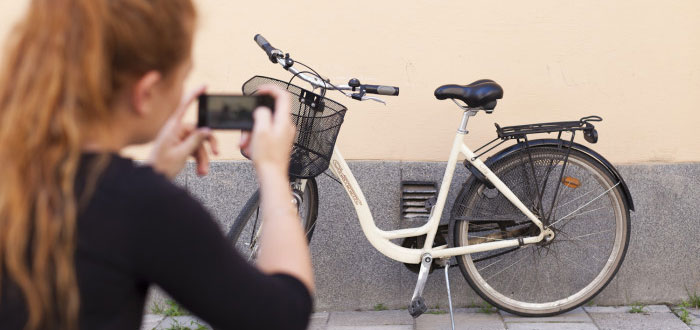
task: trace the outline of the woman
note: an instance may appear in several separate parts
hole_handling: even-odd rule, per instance
[[[276,115],[264,108],[256,109],[253,133],[244,135],[240,146],[252,157],[261,188],[263,212],[272,216],[264,225],[257,267],[251,267],[229,247],[210,215],[187,193],[169,182],[183,167],[187,156],[196,155],[199,174],[205,174],[208,166],[205,141],[216,151],[214,140],[206,129],[197,130],[180,122],[184,111],[202,89],[181,100],[183,82],[190,70],[195,10],[190,0],[32,0],[25,18],[11,35],[0,77],[0,262],[0,329],[137,329],[141,321],[147,288],[152,284],[160,286],[183,305],[218,329],[304,329],[309,319],[313,281],[308,247],[291,202],[287,171],[293,129],[289,117],[289,101],[283,91],[270,88],[262,91],[276,97]],[[139,166],[117,154],[123,147],[155,140],[149,166]]]

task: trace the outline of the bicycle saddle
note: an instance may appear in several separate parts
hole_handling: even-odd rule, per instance
[[[471,108],[482,108],[486,110],[493,110],[496,105],[496,100],[503,98],[503,91],[502,87],[492,80],[488,79],[481,79],[466,85],[458,85],[454,84],[444,85],[437,88],[434,93],[435,97],[440,100],[449,99],[458,99],[463,101]]]

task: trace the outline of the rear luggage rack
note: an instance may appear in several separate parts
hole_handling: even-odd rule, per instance
[[[602,121],[602,118],[598,116],[586,116],[577,121],[555,122],[501,127],[497,124],[495,124],[497,130],[498,138],[503,140],[516,139],[523,139],[527,134],[546,133],[558,132],[559,133],[566,131],[572,132],[583,129],[585,138],[588,142],[593,143],[597,142],[597,133],[594,128],[594,125],[590,122],[598,122]]]
[[[470,159],[473,161],[509,140],[514,140],[528,142],[527,134],[548,133],[558,132],[557,139],[561,140],[563,132],[571,132],[571,142],[573,142],[574,136],[576,131],[583,131],[585,140],[591,143],[596,143],[598,139],[598,134],[594,126],[591,122],[599,122],[603,119],[598,116],[586,116],[577,121],[555,122],[501,127],[495,123],[498,137],[488,142],[477,149],[473,152],[478,154]],[[500,139],[502,141],[494,145],[493,144]],[[469,169],[469,164],[465,161],[465,165]],[[480,153],[479,152],[488,147],[488,149]]]

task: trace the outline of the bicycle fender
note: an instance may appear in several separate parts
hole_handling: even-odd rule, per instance
[[[529,141],[527,143],[521,142],[500,151],[486,160],[485,165],[490,166],[497,161],[515,152],[517,152],[523,149],[527,146],[532,147],[546,146],[563,147],[568,147],[586,154],[594,159],[610,171],[619,182],[622,188],[624,196],[630,210],[634,211],[634,206],[631,194],[626,183],[615,167],[606,159],[596,152],[586,146],[568,141],[553,139],[538,139]]]

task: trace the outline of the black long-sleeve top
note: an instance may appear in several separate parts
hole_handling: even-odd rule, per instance
[[[225,239],[209,213],[184,190],[178,187],[148,166],[138,166],[131,160],[110,154],[110,163],[102,173],[89,202],[79,213],[77,231],[78,241],[75,262],[80,295],[80,326],[82,330],[105,329],[138,329],[142,319],[146,294],[149,285],[157,284],[187,309],[217,329],[304,329],[308,323],[312,302],[309,291],[298,279],[285,274],[265,275],[242,259]],[[0,329],[22,329],[27,319],[27,313],[20,290],[3,275],[0,305]],[[82,192],[87,171],[85,164],[95,159],[95,155],[84,155],[76,182],[76,191]]]

